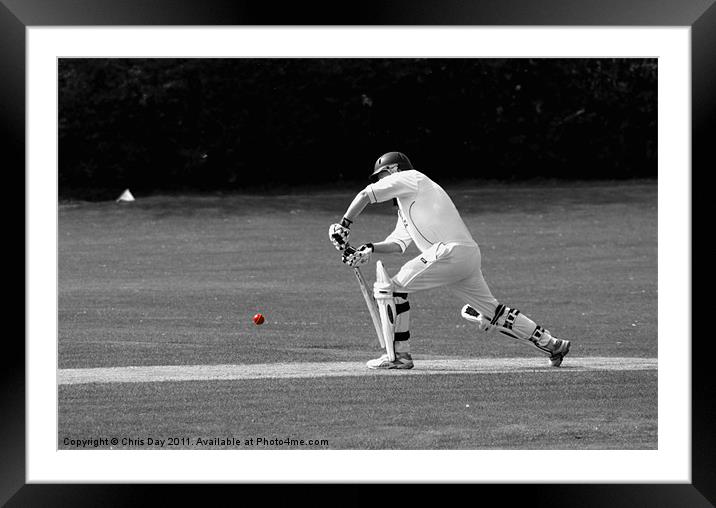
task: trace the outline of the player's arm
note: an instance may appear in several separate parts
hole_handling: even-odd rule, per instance
[[[381,242],[363,244],[357,248],[347,245],[343,253],[342,260],[344,263],[352,267],[360,266],[368,261],[373,253],[404,253],[406,249],[412,241],[410,236],[399,216],[394,230],[386,239]]]
[[[402,247],[398,244],[391,241],[385,241],[381,242],[377,242],[372,244],[374,253],[402,253]]]
[[[386,248],[391,249],[386,252],[395,252],[404,253],[408,246],[412,243],[412,239],[401,218],[400,213],[397,219],[395,228],[385,239],[381,244],[386,244]]]
[[[348,241],[350,234],[350,228],[356,217],[363,211],[370,201],[365,189],[357,194],[349,206],[340,222],[333,224],[329,227],[329,238],[336,249],[342,251],[348,246]]]
[[[343,220],[348,223],[348,228],[368,204],[378,203],[401,197],[405,197],[417,192],[417,184],[412,177],[408,177],[400,173],[396,173],[366,187],[356,195],[343,216]]]
[[[367,191],[364,189],[357,194],[349,206],[344,215],[343,219],[348,221],[349,223],[353,223],[358,216],[366,207],[370,202],[370,200]]]
[[[342,251],[347,248],[351,225],[368,204],[384,202],[388,200],[413,194],[417,191],[417,184],[414,179],[400,174],[395,173],[373,184],[369,185],[357,194],[346,211],[340,223],[332,224],[329,229],[329,238],[336,249]]]
[[[357,267],[368,262],[368,261],[373,253],[398,253],[402,252],[401,246],[393,242],[387,241],[372,243],[366,243],[356,248],[348,244],[343,252],[342,262],[352,267]]]

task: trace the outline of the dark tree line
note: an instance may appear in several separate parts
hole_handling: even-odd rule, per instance
[[[62,59],[59,63],[59,195],[93,197],[125,187],[140,191],[165,190],[239,190],[279,184],[283,186],[365,180],[375,159],[384,151],[399,150],[408,154],[417,168],[444,178],[518,179],[542,177],[575,179],[657,177],[657,61],[652,59]]]

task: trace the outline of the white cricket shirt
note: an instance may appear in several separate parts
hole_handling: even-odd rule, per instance
[[[365,188],[371,203],[383,202],[395,198],[398,204],[398,219],[395,230],[385,239],[400,245],[402,252],[413,242],[422,253],[437,243],[456,243],[464,245],[477,245],[448,194],[437,184],[418,170],[408,170],[394,173]]]

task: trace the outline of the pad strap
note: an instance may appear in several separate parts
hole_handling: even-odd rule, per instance
[[[534,344],[537,348],[548,353],[552,352],[544,346],[540,345],[539,341],[544,334],[545,330],[542,326],[536,326],[536,327],[532,334],[528,340]]]
[[[406,332],[395,332],[394,335],[394,340],[397,341],[405,341],[409,340],[410,336],[410,332],[408,331],[404,331]]]
[[[512,330],[515,323],[515,321],[520,312],[519,310],[513,308],[511,309],[510,309],[505,319],[505,323],[504,323],[503,327],[509,330]]]
[[[506,306],[503,304],[499,304],[495,310],[495,314],[493,318],[490,322],[491,325],[495,325],[500,317],[504,314]]]

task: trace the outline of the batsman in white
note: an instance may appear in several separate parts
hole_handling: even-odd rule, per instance
[[[492,294],[484,279],[481,268],[481,252],[448,194],[436,183],[424,174],[414,169],[408,157],[399,152],[388,152],[376,161],[369,185],[357,194],[346,211],[340,223],[332,224],[329,229],[329,237],[334,246],[343,253],[342,262],[352,267],[360,266],[368,261],[374,253],[403,253],[412,242],[421,251],[418,256],[404,264],[395,276],[390,277],[379,260],[376,264],[376,281],[374,285],[374,296],[379,307],[387,353],[378,358],[368,361],[367,366],[373,369],[409,369],[413,367],[409,343],[409,293],[446,286],[464,303],[460,313],[463,318],[476,324],[482,333],[492,329],[536,347],[549,356],[549,365],[559,367],[570,349],[570,341],[554,337],[551,333],[515,308],[500,303]],[[392,200],[397,206],[398,219],[394,231],[381,242],[367,243],[355,248],[349,244],[350,227],[367,205]]]

